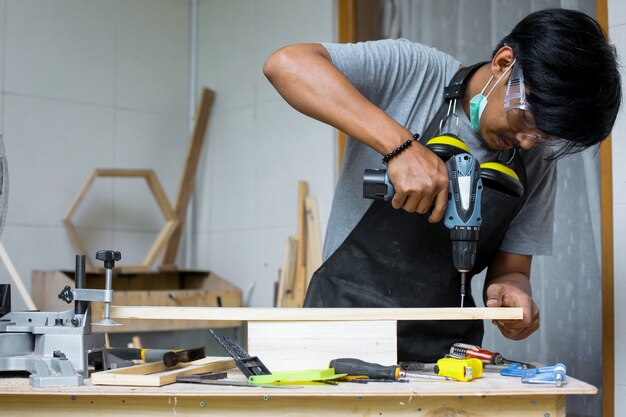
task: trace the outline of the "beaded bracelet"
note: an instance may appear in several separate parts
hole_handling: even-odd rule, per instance
[[[418,141],[418,140],[420,136],[417,132],[413,137],[405,142],[397,148],[383,157],[382,159],[382,163],[386,165],[387,165],[390,160],[402,152],[409,147],[412,143],[412,141]]]

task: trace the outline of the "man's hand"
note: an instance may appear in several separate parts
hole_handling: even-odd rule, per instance
[[[523,320],[493,320],[492,323],[497,325],[502,334],[506,337],[513,340],[519,340],[524,339],[530,335],[538,329],[540,324],[540,316],[538,307],[534,302],[530,294],[520,287],[514,282],[494,282],[489,285],[486,290],[486,298],[485,305],[488,307],[522,307],[523,311]]]
[[[483,294],[485,305],[489,307],[521,307],[523,311],[523,320],[494,320],[493,324],[497,325],[504,336],[510,339],[519,340],[526,338],[538,329],[540,324],[539,310],[532,298],[532,292],[530,282],[530,272],[532,257],[527,255],[521,255],[500,251],[491,263],[487,273]]]
[[[413,143],[410,147],[388,162],[388,172],[389,178],[394,187],[395,193],[391,201],[393,207],[397,209],[401,208],[408,212],[427,213],[432,207],[432,212],[428,219],[432,223],[440,221],[445,213],[448,197],[448,172],[446,166],[438,156],[425,147],[418,143]]]

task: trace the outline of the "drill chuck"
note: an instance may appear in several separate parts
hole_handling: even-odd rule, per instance
[[[476,259],[477,245],[479,230],[479,226],[457,226],[451,229],[452,253],[454,268],[461,272],[468,272],[473,268]]]

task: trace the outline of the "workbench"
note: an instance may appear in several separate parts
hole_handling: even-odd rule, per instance
[[[36,388],[29,387],[27,378],[0,379],[0,415],[13,416],[120,416],[124,415],[143,416],[201,415],[208,416],[344,416],[348,415],[371,416],[392,416],[409,414],[417,416],[520,416],[565,417],[565,396],[570,395],[592,395],[598,393],[595,387],[569,376],[564,386],[522,384],[519,378],[501,376],[497,373],[486,371],[480,379],[469,382],[421,380],[408,382],[349,383],[283,388],[216,386],[177,383],[160,387],[94,386],[88,379],[86,385],[78,387]],[[229,370],[229,378],[238,372]]]

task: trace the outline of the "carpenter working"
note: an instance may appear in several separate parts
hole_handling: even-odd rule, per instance
[[[384,40],[353,44],[294,44],[278,50],[265,62],[264,73],[286,101],[297,110],[349,134],[325,239],[323,264],[313,275],[305,300],[306,307],[458,307],[465,280],[487,268],[483,297],[486,307],[522,307],[524,320],[494,322],[505,337],[516,340],[524,339],[539,328],[540,315],[532,296],[530,275],[532,256],[551,254],[556,181],[556,159],[599,144],[611,131],[621,103],[621,83],[616,54],[596,20],[580,12],[562,9],[548,9],[529,14],[495,47],[490,60],[467,67],[443,52],[405,40]],[[398,322],[398,359],[434,362],[445,355],[455,342],[482,345],[483,322],[469,321]],[[364,171],[370,169],[386,169],[380,180],[391,190],[388,201],[363,198]],[[465,168],[449,164],[458,154],[475,163],[467,169],[475,174],[471,183],[458,180]],[[477,221],[469,226],[447,214],[455,206],[474,213]],[[462,192],[470,192],[469,199],[447,200],[454,180]],[[476,306],[470,293],[460,305]],[[469,254],[473,257],[459,263],[453,257]],[[450,233],[457,227],[462,233]]]

